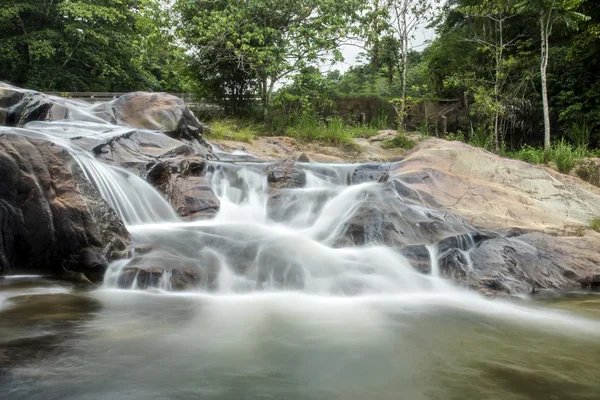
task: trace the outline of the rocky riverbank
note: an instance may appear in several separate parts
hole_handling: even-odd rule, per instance
[[[343,167],[316,163],[348,161],[328,150],[321,154],[318,147],[299,148],[285,138],[260,139],[265,143],[244,145],[244,152],[225,152],[243,145],[224,143],[219,149],[206,142],[202,136],[203,126],[178,98],[165,94],[133,93],[105,104],[90,106],[0,84],[0,151],[0,274],[39,273],[56,276],[75,275],[99,283],[108,264],[132,253],[129,235],[122,222],[96,189],[72,155],[43,132],[51,132],[75,147],[86,150],[98,161],[124,169],[149,182],[167,200],[178,215],[185,220],[213,219],[221,207],[206,174],[218,162],[236,164],[251,161],[269,183],[268,215],[275,221],[285,217],[298,189],[306,185],[308,171],[326,174],[349,170],[347,185],[379,181],[381,190],[347,220],[334,246],[362,246],[380,242],[400,252],[419,271],[426,274],[437,268],[441,276],[490,295],[528,294],[543,289],[597,288],[600,283],[600,234],[586,227],[592,219],[600,216],[600,189],[578,179],[541,167],[503,158],[459,142],[429,139],[407,153],[383,153],[370,143],[363,158],[389,160]],[[153,264],[151,256],[159,249],[139,249],[120,281],[129,282],[142,271],[148,286],[155,286],[166,267]],[[209,278],[193,271],[198,260],[169,267],[169,273],[182,277],[173,289],[190,289]],[[243,260],[239,260],[238,273],[244,274]],[[436,249],[437,259],[432,259],[431,248]]]

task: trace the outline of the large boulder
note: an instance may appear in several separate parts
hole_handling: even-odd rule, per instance
[[[0,81],[0,125],[13,126],[22,126],[31,121],[51,121],[64,119],[68,118],[68,107],[66,101],[59,98],[47,96],[34,91],[17,88]]]
[[[109,261],[123,257],[129,242],[129,235],[115,213],[85,177],[82,170],[66,150],[47,141],[30,139],[13,134],[10,128],[0,128],[0,274],[27,273],[38,273],[57,276],[67,273],[82,273],[89,281],[100,282]]]
[[[96,110],[97,114],[107,121],[117,125],[126,125],[134,128],[161,131],[176,139],[201,140],[202,136],[203,126],[185,104],[184,99],[165,93],[134,92],[126,94],[110,102],[97,107]]]
[[[505,231],[513,227],[550,232],[569,231],[588,224],[593,218],[600,216],[600,189],[571,176],[561,174],[548,168],[503,158],[479,148],[475,148],[460,142],[450,142],[438,139],[430,139],[422,143],[401,161],[392,165],[390,177],[416,192],[428,206],[454,213],[476,226]]]

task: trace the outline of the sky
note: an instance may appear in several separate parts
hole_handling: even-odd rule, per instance
[[[332,66],[329,66],[325,69],[332,70],[338,70],[345,73],[351,66],[359,64],[358,55],[365,50],[355,45],[343,45],[340,49],[344,57],[345,61],[340,63],[337,63]],[[433,29],[429,29],[422,27],[415,33],[415,37],[411,42],[411,48],[418,50],[422,50],[427,42],[428,41],[434,39],[434,33]],[[362,45],[362,43],[358,43],[356,44]]]

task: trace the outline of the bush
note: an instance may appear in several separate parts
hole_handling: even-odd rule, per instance
[[[396,148],[411,149],[415,147],[416,143],[410,139],[403,133],[399,132],[394,138],[386,140],[382,143],[382,147],[388,149],[392,148]]]
[[[446,136],[446,140],[451,141],[458,141],[465,142],[465,137],[463,132],[459,130],[458,131],[454,133],[450,133]]]
[[[572,122],[570,127],[565,130],[568,135],[578,148],[586,148],[589,146],[596,123],[592,122],[586,117],[579,117]]]
[[[544,150],[540,148],[535,148],[528,145],[524,145],[521,149],[515,152],[511,152],[507,153],[507,157],[535,164],[544,164]]]

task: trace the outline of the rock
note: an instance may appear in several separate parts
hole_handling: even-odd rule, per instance
[[[17,88],[0,81],[0,125],[11,126],[22,126],[31,121],[50,121],[64,119],[66,118],[68,109],[65,105],[63,100],[46,96],[38,92]]]
[[[219,202],[205,176],[207,164],[205,160],[210,153],[206,147],[202,151],[178,140],[168,137],[160,132],[144,130],[131,130],[108,139],[99,140],[88,136],[74,138],[72,141],[93,152],[97,158],[104,162],[125,168],[145,179],[162,192],[179,215],[187,219],[204,218],[212,216],[219,210]]]
[[[305,163],[309,163],[310,161],[309,157],[305,154],[307,153],[301,153],[298,157],[296,161],[298,162]]]
[[[267,169],[267,179],[268,183],[271,188],[280,189],[300,188],[306,186],[306,174],[304,170],[297,165],[291,160],[289,160],[270,165]]]
[[[113,211],[96,190],[85,178],[82,171],[66,150],[46,141],[30,139],[15,135],[15,130],[3,129],[0,135],[0,274],[33,273],[60,276],[63,270],[82,273],[92,282],[101,282],[108,261],[124,256],[129,240],[128,233]]]
[[[194,219],[212,217],[219,211],[219,201],[212,190],[206,176],[207,162],[199,158],[183,159],[177,164],[172,164],[164,162],[159,162],[149,167],[149,169],[146,179],[164,194],[178,214],[186,219]]]
[[[492,295],[511,295],[532,293],[540,289],[559,289],[590,288],[594,286],[595,277],[600,276],[600,254],[595,250],[600,244],[600,237],[574,238],[558,237],[537,232],[511,238],[496,237],[483,240],[470,251],[461,251],[456,247],[442,252],[439,262],[441,275],[464,285]]]
[[[134,92],[126,94],[110,102],[96,108],[96,113],[107,121],[119,125],[126,125],[134,128],[161,131],[175,139],[197,140],[201,142],[203,126],[186,106],[184,100],[178,97],[165,93]]]
[[[390,164],[369,163],[357,166],[352,175],[351,180],[351,184],[358,184],[367,182],[383,180],[387,182],[387,178],[383,178],[388,172],[390,168]]]
[[[475,148],[460,142],[450,142],[438,139],[429,139],[418,146],[400,162],[392,164],[390,177],[417,192],[427,206],[456,214],[475,226],[501,230],[518,228],[550,232],[560,232],[571,229],[575,226],[587,226],[590,220],[600,215],[600,189],[573,177],[542,167],[515,160],[505,159],[479,148]]]

